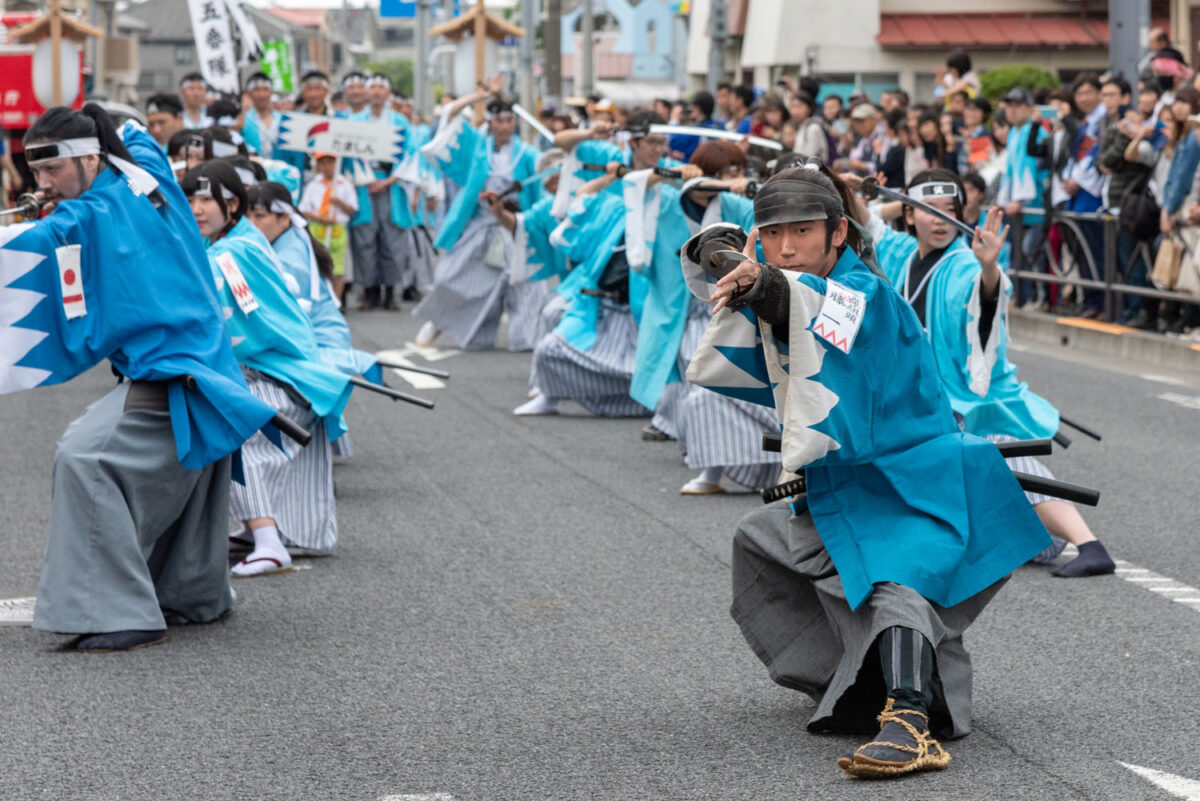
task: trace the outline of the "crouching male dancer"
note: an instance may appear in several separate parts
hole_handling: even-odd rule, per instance
[[[776,683],[812,695],[819,704],[807,727],[811,732],[876,733],[873,739],[836,763],[850,776],[878,778],[946,767],[951,757],[933,736],[963,736],[970,730],[971,663],[961,636],[1011,572],[1051,541],[993,443],[959,431],[938,377],[930,349],[913,309],[856,252],[862,240],[845,216],[852,200],[841,182],[812,167],[788,169],[766,181],[754,200],[755,228],[748,237],[730,226],[706,229],[688,244],[719,275],[707,245],[728,242],[742,252],[736,267],[719,278],[711,297],[715,315],[688,370],[689,381],[717,390],[731,389],[743,398],[770,386],[783,429],[784,470],[805,475],[807,491],[744,518],[733,540],[733,617]],[[1001,247],[996,232],[979,233],[988,248]]]
[[[167,623],[212,622],[232,606],[227,544],[231,455],[275,414],[249,392],[230,346],[208,263],[185,198],[161,149],[145,131],[127,122],[122,139],[101,107],[88,103],[78,112],[61,106],[50,109],[26,132],[25,151],[50,213],[38,221],[0,228],[0,286],[6,296],[0,329],[0,393],[64,382],[107,358],[124,379],[70,425],[59,441],[54,461],[50,532],[38,588],[34,629],[79,635],[72,647],[89,652],[129,650],[163,642]]]

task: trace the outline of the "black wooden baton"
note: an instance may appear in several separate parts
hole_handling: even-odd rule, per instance
[[[394,389],[370,382],[358,377],[351,377],[348,382],[357,388],[363,389],[387,396],[397,401],[403,401],[429,409],[434,409],[434,402],[404,393]]]

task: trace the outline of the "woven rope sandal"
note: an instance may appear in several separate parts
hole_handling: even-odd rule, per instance
[[[890,778],[912,772],[943,769],[949,764],[951,757],[929,733],[927,716],[914,710],[893,710],[894,699],[889,698],[884,709],[877,719],[881,727],[878,739],[864,744],[853,755],[839,758],[837,764],[850,776],[871,779]]]

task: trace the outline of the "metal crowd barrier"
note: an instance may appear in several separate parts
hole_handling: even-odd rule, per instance
[[[1021,279],[1075,287],[1084,290],[1098,290],[1103,292],[1103,318],[1109,322],[1117,322],[1122,308],[1121,300],[1126,294],[1184,303],[1200,304],[1200,296],[1148,286],[1131,285],[1123,280],[1136,258],[1144,258],[1148,280],[1153,269],[1154,255],[1148,243],[1138,243],[1127,265],[1118,264],[1119,214],[1107,212],[1081,213],[1055,209],[1050,211],[1051,220],[1064,230],[1063,249],[1068,247],[1067,234],[1081,246],[1073,250],[1082,253],[1084,259],[1073,276],[1025,270],[1027,260],[1022,246],[1026,229],[1024,215],[1046,217],[1045,209],[1023,209],[1016,219],[1006,220],[1011,227],[1013,244],[1009,277],[1015,282],[1014,293],[1018,304],[1025,302],[1025,286]],[[1079,224],[1101,224],[1103,244],[1099,270],[1089,238]],[[1055,258],[1048,240],[1044,236],[1038,244],[1050,266],[1061,265],[1061,256]],[[1090,278],[1082,277],[1086,265]]]

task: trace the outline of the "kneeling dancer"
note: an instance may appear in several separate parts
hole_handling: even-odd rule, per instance
[[[879,778],[946,767],[951,757],[933,736],[963,736],[970,730],[971,663],[961,636],[1011,572],[1050,542],[994,444],[958,430],[918,318],[900,296],[858,257],[861,240],[845,216],[851,200],[845,185],[813,168],[794,168],[770,178],[755,197],[755,224],[736,267],[718,280],[713,297],[715,315],[689,368],[689,380],[711,388],[774,388],[774,399],[783,427],[784,470],[803,473],[807,491],[744,518],[734,538],[732,616],[776,683],[805,692],[819,701],[809,731],[878,734],[837,764],[850,776]],[[756,262],[756,243],[761,243],[765,264]]]
[[[58,106],[47,111],[25,134],[26,157],[46,201],[43,220],[0,228],[0,271],[4,284],[6,321],[0,325],[0,393],[65,382],[107,358],[123,379],[70,425],[58,443],[54,461],[50,531],[38,589],[33,627],[39,630],[80,635],[72,647],[89,652],[130,650],[164,642],[167,624],[213,622],[232,607],[226,544],[232,454],[275,414],[249,392],[229,344],[204,250],[165,155],[145,130],[128,122],[119,137],[103,108],[89,103],[80,112]]]

